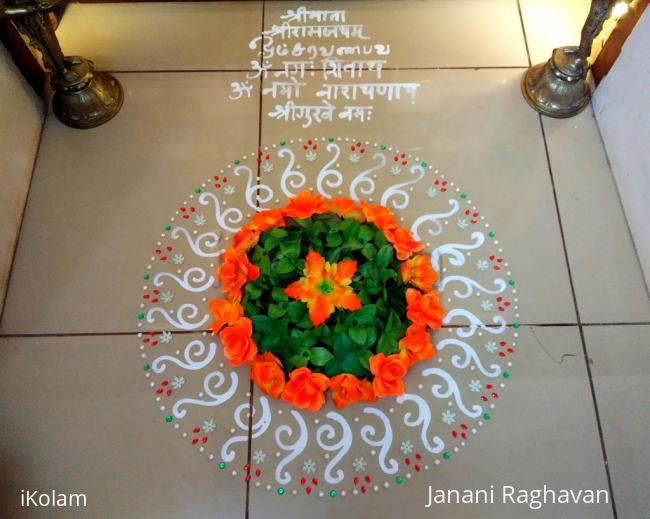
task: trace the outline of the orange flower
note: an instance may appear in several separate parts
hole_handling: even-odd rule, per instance
[[[327,388],[328,382],[328,378],[324,374],[316,373],[312,373],[310,369],[306,367],[302,367],[292,371],[289,375],[289,380],[285,385],[282,395],[282,399],[292,404],[301,409],[306,409],[312,411],[316,411],[320,409],[325,402],[325,397],[324,393]]]
[[[375,395],[379,397],[390,396],[395,396],[403,394],[405,390],[403,379],[407,372],[407,367],[401,358],[399,354],[392,354],[387,357],[383,354],[379,353],[370,358],[369,363],[370,369],[374,376],[372,385]]]
[[[360,204],[363,213],[367,221],[374,224],[380,230],[385,233],[390,230],[397,228],[398,226],[395,215],[384,206],[376,206],[370,205],[363,201]]]
[[[270,352],[266,352],[261,355],[257,355],[251,363],[251,377],[254,381],[264,393],[274,398],[280,398],[285,385],[285,376],[282,367],[281,361]]]
[[[421,324],[413,324],[407,329],[405,337],[400,340],[399,345],[400,350],[399,354],[405,364],[409,367],[419,361],[429,359],[435,356],[436,352],[431,341],[431,337],[425,325]]]
[[[232,303],[226,300],[211,300],[208,307],[215,318],[211,325],[212,333],[218,333],[225,325],[234,325],[243,314],[243,310],[239,302]]]
[[[431,265],[429,256],[425,255],[418,255],[413,258],[402,263],[401,268],[401,272],[402,280],[406,283],[415,286],[421,290],[427,292],[432,291],[432,286],[437,280],[437,274]]]
[[[351,374],[343,373],[334,377],[329,380],[329,387],[331,391],[332,401],[337,408],[343,408],[353,403],[360,401],[372,402],[376,401],[376,397],[373,391],[372,383],[365,379],[362,380]]]
[[[258,349],[252,337],[252,321],[246,317],[242,317],[233,325],[225,328],[218,334],[224,346],[224,353],[231,365],[236,367],[254,359],[258,351]]]
[[[244,225],[241,229],[234,234],[232,238],[232,244],[230,248],[233,254],[241,255],[245,253],[256,245],[260,236],[260,231],[251,225]]]
[[[332,264],[325,262],[324,258],[317,252],[310,250],[305,261],[304,277],[285,288],[284,293],[293,299],[299,300],[307,304],[311,321],[315,327],[324,323],[337,307],[353,311],[361,308],[361,301],[349,285],[357,268],[356,261],[348,260]]]
[[[414,253],[422,251],[425,248],[423,244],[413,239],[410,231],[402,227],[398,227],[388,230],[384,230],[385,237],[393,246],[396,252],[396,255],[399,260],[405,260],[411,257]]]
[[[295,218],[300,219],[308,218],[315,214],[321,214],[327,212],[327,205],[324,199],[321,195],[313,195],[307,191],[303,191],[296,196],[289,199],[289,203],[284,207],[283,211],[284,215]]]
[[[365,216],[360,206],[352,199],[343,197],[333,198],[329,203],[329,209],[334,213],[345,218],[349,217],[362,222],[365,221]]]
[[[254,280],[258,278],[260,274],[259,268],[250,262],[246,254],[238,255],[229,249],[223,256],[224,260],[218,274],[218,278],[222,284],[224,292],[229,296],[234,298],[239,296],[242,288],[246,282]]]
[[[283,227],[285,226],[284,216],[281,209],[273,209],[261,211],[255,214],[252,219],[253,226],[258,230],[262,232],[272,228]]]
[[[443,317],[445,312],[439,301],[439,293],[433,292],[422,294],[419,290],[409,288],[406,292],[407,308],[407,316],[413,323],[417,324],[426,325],[433,329],[437,329],[441,327]]]

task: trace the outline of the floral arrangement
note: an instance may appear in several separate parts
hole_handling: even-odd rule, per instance
[[[335,406],[341,408],[358,401],[372,402],[379,398],[404,394],[404,377],[412,365],[436,355],[429,329],[440,328],[444,312],[433,286],[438,277],[427,256],[418,254],[425,246],[412,238],[410,231],[398,225],[395,215],[385,207],[345,198],[326,199],[303,191],[282,208],[260,211],[233,236],[231,245],[223,254],[217,276],[228,298],[210,301],[210,309],[215,318],[210,328],[221,338],[226,356],[233,367],[249,363],[252,378],[262,391],[273,398],[281,398],[299,408],[315,411],[323,406],[328,390]]]

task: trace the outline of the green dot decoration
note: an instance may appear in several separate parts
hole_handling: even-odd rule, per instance
[[[450,459],[451,456],[449,452],[446,452],[443,454],[443,458],[446,460]]]
[[[170,415],[169,415],[165,417],[165,421],[168,423],[171,423],[173,421],[173,417]]]
[[[219,469],[223,470],[224,468],[225,470],[226,464],[226,463],[222,461],[218,465]]]
[[[403,482],[404,481],[402,476],[397,476],[395,479],[396,483],[398,484],[402,484]]]
[[[336,490],[331,490],[329,494],[331,498],[332,496],[333,498],[337,496],[337,494]]]
[[[277,489],[278,496],[279,495],[284,495],[285,491],[285,489],[281,487]]]

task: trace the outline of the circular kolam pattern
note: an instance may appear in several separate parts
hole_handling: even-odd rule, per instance
[[[518,338],[519,319],[517,287],[497,235],[468,194],[426,160],[384,144],[348,138],[307,138],[281,141],[231,161],[195,188],[162,229],[143,272],[143,285],[136,317],[142,370],[164,424],[172,428],[220,471],[276,496],[307,495],[323,498],[346,498],[398,487],[426,472],[443,468],[490,421],[510,377]],[[284,206],[288,199],[307,189],[328,199],[343,196],[388,207],[424,246],[440,276],[436,287],[446,311],[442,328],[432,334],[438,355],[413,367],[405,378],[406,393],[372,403],[360,402],[339,410],[329,402],[318,412],[301,411],[284,401],[271,399],[252,389],[247,366],[232,368],[226,360],[217,336],[208,331],[212,319],[207,302],[224,296],[215,277],[221,254],[229,245],[232,235],[258,211]],[[251,443],[250,460],[248,453],[249,420]]]

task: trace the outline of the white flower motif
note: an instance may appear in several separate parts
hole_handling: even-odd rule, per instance
[[[479,259],[476,263],[476,268],[481,271],[486,271],[489,267],[489,263],[487,260],[483,259]]]
[[[274,169],[274,165],[270,162],[265,162],[261,167],[262,170],[266,173],[271,173]]]
[[[495,341],[490,341],[486,343],[484,347],[487,352],[490,353],[494,353],[498,350],[497,345]]]
[[[200,227],[201,226],[205,225],[207,221],[204,215],[202,214],[196,214],[193,220],[195,225]]]
[[[367,464],[366,460],[362,457],[356,457],[352,463],[353,467],[356,472],[362,472],[366,470]]]
[[[267,456],[265,452],[261,449],[255,450],[252,456],[253,461],[257,464],[261,464],[265,462]]]
[[[459,219],[457,222],[457,224],[458,228],[463,229],[465,229],[469,224],[466,219]]]
[[[414,451],[413,450],[414,446],[410,440],[405,440],[401,442],[400,450],[402,451],[404,455],[407,455]]]
[[[348,159],[351,163],[357,163],[360,161],[361,157],[359,154],[355,153],[354,153],[350,155]]]
[[[446,410],[442,412],[442,419],[443,423],[444,423],[451,426],[456,421],[455,417],[455,413],[449,410]]]
[[[233,195],[234,194],[236,190],[234,186],[229,184],[224,187],[224,193],[229,196]]]
[[[173,300],[174,296],[172,292],[168,291],[167,291],[160,294],[160,298],[163,303],[169,303]]]
[[[310,150],[305,154],[305,159],[310,162],[316,161],[317,155],[314,151]]]
[[[482,388],[482,384],[480,380],[471,380],[468,386],[471,392],[479,392]]]
[[[172,382],[171,380],[171,385],[173,389],[177,390],[181,388],[185,383],[185,381],[184,377],[174,376]]]
[[[304,461],[302,470],[306,473],[309,474],[314,473],[316,470],[316,466],[315,462],[311,459],[308,459]]]
[[[204,421],[203,424],[202,428],[205,433],[209,433],[213,432],[216,428],[216,424],[213,418],[208,421]]]
[[[390,169],[390,173],[394,176],[400,175],[401,173],[401,168],[397,165],[393,165]]]
[[[482,310],[486,311],[490,311],[493,307],[494,306],[491,300],[485,299],[480,304]]]
[[[172,333],[168,331],[163,331],[159,338],[159,339],[161,343],[167,344],[171,342],[172,338]]]
[[[429,187],[426,191],[426,195],[430,198],[434,198],[437,196],[438,192],[438,190],[437,189],[433,187]]]
[[[179,265],[183,264],[185,258],[184,258],[183,254],[178,253],[173,255],[172,260],[175,265]]]

